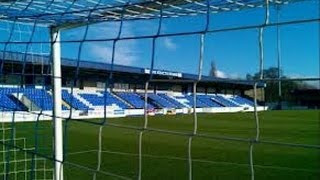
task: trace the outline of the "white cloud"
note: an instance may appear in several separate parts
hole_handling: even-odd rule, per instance
[[[104,42],[102,41],[100,42],[85,42],[84,48],[85,54],[83,57],[87,60],[99,62],[104,62],[111,63],[112,55],[112,49],[113,41],[108,41]],[[115,64],[128,65],[133,65],[138,59],[138,55],[136,42],[132,40],[133,41],[122,41],[116,44],[115,55]],[[88,36],[87,34],[88,39],[101,39],[116,38],[118,34],[119,28],[119,23],[100,23],[102,24],[97,24],[90,26],[88,32]],[[79,29],[76,31],[71,31],[66,34],[70,38],[76,39],[83,38],[84,33],[84,29]],[[134,34],[130,25],[122,28],[122,34],[133,36]]]
[[[126,65],[132,65],[136,62],[138,58],[136,53],[134,51],[134,44],[132,43],[125,43],[125,44],[117,46],[116,45],[115,56],[115,64]],[[91,44],[93,45],[89,45],[89,51],[88,51],[92,60],[95,61],[111,63],[112,57],[112,47],[108,46],[104,44]]]
[[[175,44],[171,38],[164,38],[164,41],[163,42],[165,47],[170,50],[176,50],[177,49],[177,45]]]
[[[288,75],[284,74],[284,76],[286,76],[288,78],[292,79],[296,79],[311,78],[317,78],[317,76],[316,75],[312,76],[313,75],[309,76],[311,75],[304,75],[296,73],[291,73],[293,74],[286,74]]]
[[[223,71],[219,70],[216,70],[216,76],[219,78],[224,78],[237,79],[241,79],[241,76],[239,74],[235,73],[227,73]]]
[[[216,72],[216,76],[219,78],[227,78],[227,76],[223,71],[217,70]]]

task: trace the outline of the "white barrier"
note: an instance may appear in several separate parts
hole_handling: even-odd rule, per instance
[[[130,116],[140,116],[144,115],[144,109],[130,109],[122,110],[124,109],[107,108],[105,113],[103,109],[96,110],[82,111],[76,110],[72,110],[70,115],[70,110],[66,110],[62,111],[62,116],[65,120],[67,118],[76,119],[85,119],[102,118],[106,117],[107,118],[116,118]],[[43,112],[37,111],[28,112],[20,111],[13,112],[7,111],[3,111],[5,112],[0,112],[0,122],[12,122],[14,119],[14,122],[30,122],[39,120],[40,121],[48,120],[52,120],[52,111],[41,111]],[[196,113],[226,113],[247,112],[253,112],[255,108],[251,107],[220,107],[216,108],[196,108]],[[193,108],[185,108],[181,109],[175,109],[175,114],[189,114],[193,113]],[[170,111],[167,109],[154,110],[154,114],[166,114]],[[256,108],[259,111],[266,111],[269,107],[260,106]]]
[[[127,116],[132,116],[143,115],[144,114],[144,110],[142,109],[129,109],[125,110],[126,117]]]

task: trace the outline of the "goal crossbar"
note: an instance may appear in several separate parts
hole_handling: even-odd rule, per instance
[[[144,1],[140,0],[130,1],[119,0],[113,1],[84,0],[80,1],[60,1],[44,0],[14,1],[0,1],[0,17],[2,20],[15,21],[30,23],[45,24],[49,26],[55,26],[71,28],[86,25],[89,23],[95,23],[105,21],[135,20],[140,19],[151,19],[163,17],[163,18],[187,16],[193,16],[207,13],[207,5],[209,5],[210,13],[216,13],[238,11],[249,9],[262,8],[265,6],[266,1],[268,1],[270,6],[283,5],[300,2],[305,0],[158,0]]]

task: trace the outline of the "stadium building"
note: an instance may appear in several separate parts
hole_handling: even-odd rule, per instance
[[[144,82],[150,77],[151,69],[117,65],[86,61],[79,61],[72,59],[62,59],[62,84],[63,88],[62,93],[64,117],[68,117],[71,108],[73,112],[72,118],[97,118],[102,117],[106,114],[107,117],[119,117],[137,115],[144,115],[145,99],[147,99],[147,111],[150,115],[155,114],[191,113],[194,107],[193,82],[197,80],[197,75],[154,69],[152,72],[153,76],[148,89],[147,98],[145,96],[145,86]],[[33,119],[34,117],[26,118],[23,111],[46,111],[50,113],[53,107],[51,87],[51,66],[49,56],[44,56],[31,54],[25,55],[21,53],[11,52],[7,52],[4,54],[0,53],[0,57],[5,57],[3,64],[3,75],[1,91],[1,107],[4,111],[4,116],[9,116],[6,119],[10,120],[11,113],[6,113],[6,111],[16,110],[21,111],[22,116],[21,120]],[[252,89],[253,86],[248,81],[244,82],[203,76],[197,86],[196,107],[196,111],[205,113],[226,112],[254,111],[254,103],[253,99],[245,95],[245,91]],[[113,87],[111,91],[108,87],[110,72],[112,72],[112,81]],[[258,110],[265,110],[265,107],[259,105]],[[22,74],[21,69],[27,71]],[[23,84],[22,88],[19,84]]]

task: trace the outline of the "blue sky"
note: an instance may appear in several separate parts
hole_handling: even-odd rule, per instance
[[[213,33],[207,33],[205,37],[205,54],[204,59],[203,74],[208,74],[211,61],[214,60],[223,77],[244,78],[247,73],[253,73],[258,71],[259,61],[258,34],[258,29],[251,29],[247,30]],[[308,24],[289,25],[280,27],[282,51],[281,55],[284,74],[291,77],[317,77],[319,73],[319,27],[318,23],[306,23]],[[155,52],[155,68],[174,71],[180,71],[190,73],[197,73],[199,59],[200,35],[194,35],[157,38]],[[150,67],[151,61],[152,39],[140,39],[138,40],[131,40],[121,41],[117,44],[115,64],[124,64],[141,67]],[[242,12],[215,14],[210,16],[210,29],[217,29],[240,26],[261,24],[264,20],[264,8]],[[164,19],[162,22],[161,34],[169,33],[199,31],[205,27],[206,21],[206,16],[197,16],[184,18]],[[280,21],[288,21],[315,18],[318,16],[318,1],[311,1],[308,3],[300,3],[293,5],[282,7],[280,14]],[[143,35],[154,35],[158,29],[159,20],[147,21],[143,21],[125,22],[123,26],[122,37],[137,37]],[[276,35],[276,27],[267,27],[264,34],[265,67],[277,66]],[[89,59],[99,61],[110,61],[112,41],[103,43],[85,43],[83,49],[94,49],[89,52],[82,53],[83,59]],[[88,39],[115,38],[119,29],[119,23],[104,23],[89,29]],[[84,32],[83,28],[64,33],[66,39],[83,38],[79,32]],[[270,22],[276,22],[276,13],[275,9],[271,9]],[[65,52],[66,56],[75,57],[78,52],[68,53],[69,46]]]
[[[259,64],[258,29],[249,29],[247,30],[222,32],[216,33],[207,33],[205,36],[205,46],[203,70],[204,75],[208,74],[211,61],[215,61],[220,77],[237,78],[245,78],[247,73],[253,74],[258,71]],[[306,77],[319,77],[319,23],[307,23],[305,24],[288,25],[280,27],[281,37],[281,50],[282,67],[284,75],[297,78]],[[196,35],[165,37],[156,39],[155,54],[155,69],[159,69],[196,74],[198,69],[200,46],[200,35]],[[116,46],[115,63],[125,65],[140,67],[149,68],[151,63],[152,39],[137,39],[133,40],[118,41]],[[233,27],[261,24],[265,19],[264,8],[231,13],[212,14],[210,18],[209,30]],[[287,21],[316,18],[319,18],[319,0],[311,0],[304,3],[282,6],[280,14],[280,21]],[[164,19],[162,23],[161,34],[169,33],[197,31],[204,29],[206,22],[206,16],[183,17],[182,18]],[[112,42],[84,42],[80,55],[82,60],[105,62],[110,62],[112,51]],[[143,35],[153,35],[157,32],[159,20],[138,21],[124,22],[121,37],[137,37]],[[264,33],[264,41],[265,61],[264,66],[267,68],[277,65],[276,52],[276,27],[267,27]],[[102,39],[115,38],[119,30],[119,22],[108,22],[90,26],[87,37],[87,39]],[[62,56],[70,58],[77,58],[78,54],[79,43],[66,43],[62,45]],[[71,30],[67,30],[62,33],[62,40],[79,40],[84,38],[84,27]],[[15,27],[15,36],[11,39],[26,41],[28,40],[31,28],[26,26]],[[49,52],[49,48],[47,44],[40,44],[30,46],[28,51],[36,53],[43,52],[44,54]],[[42,28],[36,28],[37,34],[32,40],[46,40],[49,38],[47,29]],[[6,23],[2,23],[0,31],[1,35],[0,40],[5,41],[8,36],[8,30],[11,26]],[[6,50],[25,51],[26,45],[17,46],[9,45]],[[276,22],[277,18],[275,9],[273,7],[270,12],[270,22]],[[0,48],[3,49],[3,43]]]

